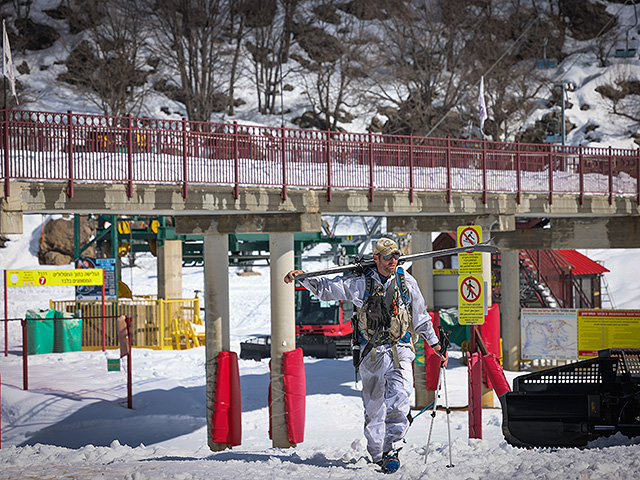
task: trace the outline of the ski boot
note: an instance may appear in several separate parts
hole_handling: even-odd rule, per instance
[[[393,450],[389,452],[385,452],[383,455],[382,464],[382,469],[383,473],[393,473],[397,471],[400,467],[400,463],[398,457],[399,449],[396,450]]]

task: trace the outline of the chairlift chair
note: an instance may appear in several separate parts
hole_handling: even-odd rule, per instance
[[[555,143],[559,143],[561,140],[561,135],[558,131],[558,121],[548,121],[546,127],[545,132],[545,136],[543,142],[547,144]]]
[[[635,2],[634,3],[635,23],[626,30],[625,35],[625,47],[616,49],[614,54],[616,58],[634,58],[637,54],[637,50],[635,38],[631,40],[634,45],[630,45],[629,36],[629,32],[633,29],[638,25],[638,19],[637,6]]]
[[[536,67],[539,69],[546,69],[557,68],[557,59],[553,58],[547,58],[546,49],[548,40],[546,37],[543,41],[543,59],[536,59]]]

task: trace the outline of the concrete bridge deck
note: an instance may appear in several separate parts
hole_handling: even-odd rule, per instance
[[[372,200],[365,189],[334,189],[329,202],[325,189],[289,188],[285,200],[278,188],[245,187],[234,193],[231,188],[224,186],[191,186],[188,197],[182,197],[180,186],[136,184],[130,196],[125,185],[100,183],[75,183],[73,197],[67,196],[66,183],[12,181],[10,197],[0,197],[0,234],[22,233],[22,214],[104,213],[123,215],[175,215],[179,233],[211,233],[215,234],[269,232],[321,231],[320,216],[325,215],[352,215],[387,216],[387,229],[398,232],[454,231],[459,225],[476,224],[489,232],[498,246],[505,248],[555,249],[568,248],[640,248],[640,208],[634,195],[593,195],[555,194],[551,200],[548,194],[528,194],[453,192],[449,198],[446,192],[414,192],[412,202],[405,190],[378,190]],[[549,220],[548,228],[531,230],[518,228],[523,220],[544,218]]]

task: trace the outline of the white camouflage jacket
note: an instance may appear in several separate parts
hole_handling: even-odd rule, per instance
[[[321,301],[336,300],[349,300],[358,308],[362,307],[366,286],[365,275],[351,273],[346,275],[332,278],[324,277],[312,277],[299,281],[301,285],[310,291]],[[411,313],[413,326],[416,333],[424,338],[428,345],[434,345],[439,342],[430,316],[426,309],[425,302],[414,277],[405,271],[405,282],[410,295],[411,303]],[[395,275],[391,275],[383,286],[385,291],[389,288],[394,288]],[[377,283],[382,283],[381,277],[376,269],[374,269],[373,278]],[[400,308],[407,308],[401,304]]]

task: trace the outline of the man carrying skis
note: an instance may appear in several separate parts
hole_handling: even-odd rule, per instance
[[[359,366],[363,387],[362,393],[365,417],[364,434],[367,440],[367,449],[373,460],[387,473],[395,472],[399,467],[398,453],[409,426],[410,399],[413,383],[412,363],[415,357],[411,340],[411,329],[425,340],[441,358],[446,367],[447,354],[440,355],[441,348],[423,297],[414,278],[397,265],[401,254],[395,241],[388,238],[381,238],[373,246],[373,257],[375,266],[362,274],[351,273],[333,278],[321,277],[311,277],[300,280],[300,284],[310,291],[321,301],[334,300],[349,300],[359,309],[354,324],[355,340],[360,347],[361,355]],[[302,270],[292,270],[284,278],[285,283],[292,283]]]

